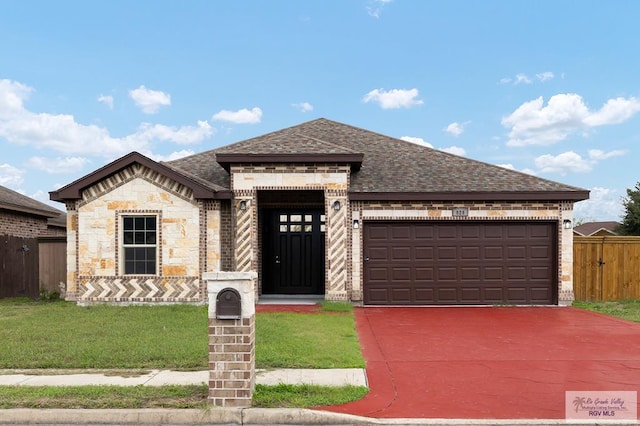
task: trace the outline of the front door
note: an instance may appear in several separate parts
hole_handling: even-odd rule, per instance
[[[263,273],[262,287],[265,294],[324,294],[325,260],[325,215],[322,209],[300,208],[302,209],[272,209],[264,210],[263,247]]]

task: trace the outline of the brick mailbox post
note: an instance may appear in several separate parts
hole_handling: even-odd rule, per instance
[[[208,317],[209,351],[209,402],[216,407],[250,407],[255,386],[255,283],[257,272],[214,272],[203,274],[203,279],[207,281],[209,301]]]

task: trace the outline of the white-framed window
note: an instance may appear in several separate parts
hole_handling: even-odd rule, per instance
[[[122,268],[124,275],[156,275],[158,267],[158,217],[155,215],[122,215]]]

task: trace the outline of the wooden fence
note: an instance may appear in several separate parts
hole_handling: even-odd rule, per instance
[[[35,298],[39,296],[38,269],[38,242],[37,238],[27,238],[4,235],[0,235],[0,298],[11,297],[26,297]]]
[[[39,253],[39,289],[51,292],[60,292],[60,283],[66,282],[66,275],[67,271],[66,264],[67,260],[66,253],[66,236],[38,237]]]
[[[574,290],[576,300],[587,301],[609,301],[627,299],[640,299],[640,237],[604,236],[606,237],[574,237]]]

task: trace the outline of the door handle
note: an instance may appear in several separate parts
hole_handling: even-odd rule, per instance
[[[365,261],[369,262],[367,261],[369,261],[369,257],[365,257]]]
[[[276,256],[275,258],[275,262],[276,264],[280,264],[281,263],[280,260],[279,256]]]

